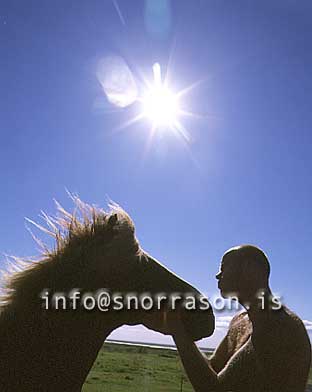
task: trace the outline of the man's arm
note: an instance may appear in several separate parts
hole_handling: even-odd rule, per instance
[[[219,391],[218,386],[218,378],[216,372],[212,368],[208,360],[200,351],[195,344],[190,338],[185,331],[182,326],[173,336],[175,342],[179,352],[184,368],[193,387],[196,392],[214,392]]]
[[[173,337],[179,352],[184,368],[193,387],[196,392],[215,392],[234,391],[246,392],[255,391],[259,389],[265,380],[264,374],[255,352],[252,342],[250,337],[227,362],[221,371],[215,371],[211,363],[200,351],[186,332],[182,322],[174,329]],[[218,359],[222,360],[222,356]]]
[[[230,359],[246,342],[250,336],[252,331],[251,323],[248,317],[247,312],[242,312],[234,316],[230,322],[228,331],[226,335],[214,352],[210,359],[210,363],[213,369],[218,373],[225,367],[227,363]]]
[[[219,345],[215,350],[209,361],[211,366],[216,373],[219,373],[225,366],[231,355],[229,348],[228,339],[228,333],[223,339]]]

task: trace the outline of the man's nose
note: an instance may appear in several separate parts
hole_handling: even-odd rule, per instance
[[[223,272],[218,272],[216,276],[216,279],[219,280],[220,280],[222,273]]]

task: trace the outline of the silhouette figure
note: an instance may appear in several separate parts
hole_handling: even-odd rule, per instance
[[[230,324],[228,333],[215,352],[210,360],[202,355],[183,326],[183,321],[177,322],[175,318],[167,321],[172,332],[184,366],[190,380],[196,392],[222,391],[243,392],[304,392],[311,363],[311,346],[307,332],[301,320],[284,305],[278,306],[272,297],[269,282],[270,266],[265,253],[255,246],[246,245],[230,249],[223,255],[220,271],[217,275],[219,289],[223,297],[229,297],[236,296],[241,304],[245,307],[246,311],[235,316]]]

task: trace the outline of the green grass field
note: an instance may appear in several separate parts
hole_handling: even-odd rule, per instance
[[[168,349],[160,349],[138,346],[117,345],[115,344],[105,343],[104,347],[100,352],[96,361],[84,385],[83,392],[98,392],[102,391],[123,392],[163,391],[172,392],[181,390],[181,382],[182,384],[182,392],[193,391],[184,374],[182,367],[178,359],[176,352]]]
[[[176,352],[168,349],[162,349],[137,346],[120,345],[108,343],[105,343],[83,387],[83,392],[144,392],[148,391],[159,392],[189,392],[193,390],[185,375]],[[312,390],[312,371],[311,369],[309,381]]]

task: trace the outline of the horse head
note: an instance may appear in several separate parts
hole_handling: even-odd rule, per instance
[[[83,255],[76,256],[84,267],[80,279],[76,286],[92,291],[104,289],[110,293],[110,306],[105,310],[111,321],[117,325],[128,324],[128,325],[143,324],[149,328],[165,334],[170,334],[166,321],[169,311],[171,317],[182,317],[185,327],[194,340],[209,336],[214,332],[214,315],[207,299],[195,288],[172,272],[142,249],[135,235],[135,227],[129,215],[117,205],[112,205],[109,213],[91,207],[79,201],[79,206],[83,211],[84,221],[81,225],[71,219],[71,232],[67,236],[72,244],[67,244],[71,259],[73,251],[78,244],[79,253],[83,248],[83,243],[80,232],[84,237],[87,230],[91,233],[83,251]],[[88,213],[91,218],[87,219]]]
[[[211,308],[207,308],[207,300],[204,309],[199,306],[201,302],[200,293],[192,286],[172,273],[142,249],[135,235],[135,229],[132,220],[120,207],[113,205],[109,213],[88,205],[73,196],[76,207],[75,213],[69,213],[58,204],[59,213],[55,218],[44,215],[48,228],[34,224],[54,237],[57,245],[52,250],[44,246],[43,256],[35,262],[23,262],[19,271],[9,274],[5,292],[1,297],[0,327],[2,332],[0,338],[0,357],[1,367],[0,390],[20,390],[20,384],[25,391],[41,390],[50,391],[60,390],[75,391],[80,390],[107,336],[115,329],[123,325],[143,324],[149,328],[167,334],[171,334],[166,322],[166,316],[181,317],[190,335],[195,340],[211,335],[214,329],[214,318]],[[53,297],[60,294],[65,295],[66,312],[53,306]],[[109,294],[110,302],[104,309],[98,305],[101,293]],[[179,311],[187,295],[188,300],[193,298],[191,310]],[[75,308],[73,303],[66,300],[74,300],[74,292],[80,295],[81,306]],[[97,300],[95,308],[86,307],[86,296]],[[129,307],[128,299],[132,295],[139,301]],[[141,302],[143,297],[151,299],[152,303]],[[46,302],[45,293],[54,296]],[[178,297],[174,304],[171,301],[173,295]],[[29,361],[29,351],[33,355]]]

